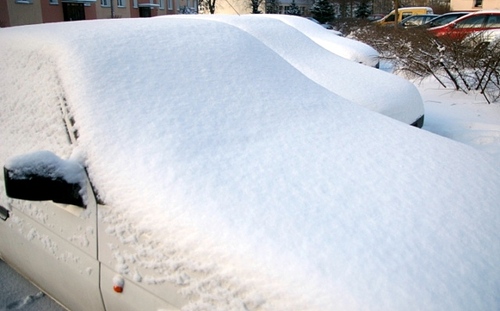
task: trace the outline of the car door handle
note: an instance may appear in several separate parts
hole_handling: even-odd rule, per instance
[[[4,221],[5,221],[9,218],[10,214],[9,210],[8,210],[2,206],[0,204],[0,219]]]

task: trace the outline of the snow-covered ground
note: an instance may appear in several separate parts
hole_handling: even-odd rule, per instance
[[[482,95],[476,93],[468,94],[458,91],[454,91],[453,88],[444,88],[431,77],[421,82],[416,83],[423,98],[426,112],[425,118],[424,129],[434,133],[463,143],[492,154],[500,159],[500,103],[496,103],[488,104]]]
[[[0,288],[0,311],[22,310],[23,311],[55,311],[64,310],[63,308],[52,300],[27,280],[23,278],[1,260],[0,261],[0,278],[2,285]]]
[[[424,101],[425,113],[425,120],[423,129],[436,134],[471,146],[500,158],[500,102],[489,104],[482,95],[477,92],[466,93],[454,90],[453,86],[449,85],[445,88],[432,77],[429,77],[422,80],[412,81],[417,87]],[[381,62],[381,70],[388,72],[392,72],[393,68],[391,64],[387,62]]]

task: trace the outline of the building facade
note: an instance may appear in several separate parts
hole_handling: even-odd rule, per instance
[[[450,0],[450,7],[451,11],[469,11],[490,10],[500,10],[500,0]]]
[[[5,27],[32,24],[56,22],[80,20],[115,18],[148,17],[172,14],[197,12],[198,8],[198,0],[0,0],[0,27]]]

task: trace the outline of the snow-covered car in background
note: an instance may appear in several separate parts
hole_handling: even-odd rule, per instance
[[[273,18],[278,19],[288,24],[304,34],[319,45],[331,52],[347,59],[369,66],[379,68],[379,53],[372,47],[362,42],[349,38],[336,35],[331,31],[324,28],[316,23],[304,18],[296,16],[280,14],[264,14],[269,18]]]
[[[0,162],[4,169],[0,177],[0,257],[71,311],[88,310],[361,310],[498,310],[499,204],[500,173],[496,160],[470,147],[445,139],[360,107],[316,83],[257,38],[235,26],[214,20],[173,18],[99,20],[12,27],[0,31]],[[379,90],[393,96],[392,88]]]
[[[320,23],[319,21],[312,17],[307,17],[305,18],[311,21],[320,25],[326,29],[331,30],[336,34],[340,36],[342,36],[342,33],[338,31],[336,31],[332,25],[328,23]]]
[[[204,19],[222,22],[238,27],[258,39],[294,67],[315,82],[336,94],[366,108],[411,125],[422,127],[424,122],[424,109],[422,99],[417,89],[408,81],[389,73],[362,65],[356,64],[321,47],[300,31],[280,19],[273,18],[266,14],[251,14],[247,15],[179,15],[175,18]]]

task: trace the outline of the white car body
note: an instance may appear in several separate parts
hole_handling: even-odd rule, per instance
[[[372,47],[359,41],[345,37],[342,37],[337,35],[317,24],[301,17],[281,14],[265,14],[266,17],[278,19],[286,23],[300,31],[310,38],[319,45],[331,52],[350,60],[356,62],[373,67],[379,67],[379,53]]]
[[[407,310],[482,310],[498,308],[499,209],[500,172],[496,160],[481,152],[364,109],[311,80],[257,38],[227,23],[205,19],[154,18],[103,20],[11,27],[0,31],[0,162],[4,169],[0,177],[0,257],[71,311],[242,310]]]

